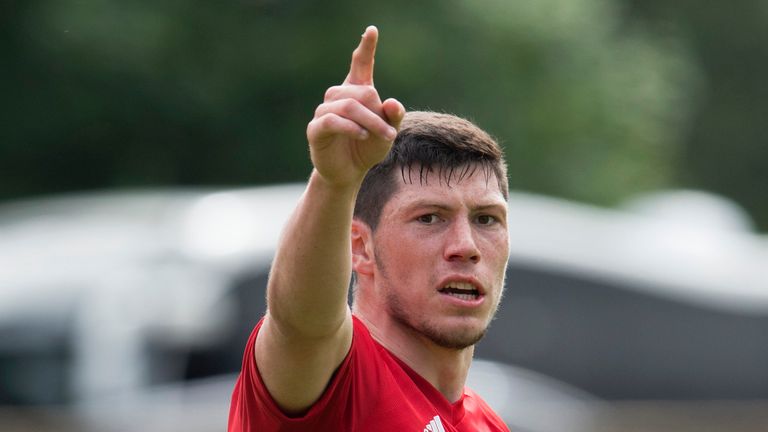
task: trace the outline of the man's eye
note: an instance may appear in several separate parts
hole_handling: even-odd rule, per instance
[[[429,214],[425,215],[422,215],[417,218],[418,221],[425,224],[433,224],[438,222],[439,220],[438,216],[434,214]]]
[[[496,218],[490,215],[481,215],[477,217],[477,222],[482,225],[489,225],[495,222],[496,222]]]

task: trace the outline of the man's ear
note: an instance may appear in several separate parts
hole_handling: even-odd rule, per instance
[[[374,267],[373,244],[372,242],[373,238],[371,229],[367,224],[357,219],[353,219],[351,227],[351,245],[353,270],[359,275],[372,275]]]

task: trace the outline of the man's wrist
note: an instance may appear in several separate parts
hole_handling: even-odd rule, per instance
[[[317,169],[314,168],[310,176],[308,187],[310,189],[318,189],[338,197],[348,197],[354,200],[362,184],[364,175],[355,180],[341,182],[337,181],[332,181],[323,176]]]

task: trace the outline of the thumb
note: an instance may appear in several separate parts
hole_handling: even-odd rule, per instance
[[[404,107],[400,102],[393,98],[389,98],[382,103],[382,108],[385,118],[389,124],[399,131],[401,123],[405,115],[406,111]]]

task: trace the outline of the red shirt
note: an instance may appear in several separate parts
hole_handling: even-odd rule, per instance
[[[258,372],[253,353],[255,338],[262,323],[257,324],[247,344],[241,373],[234,388],[229,417],[229,432],[317,431],[416,432],[481,432],[510,431],[504,423],[479,396],[465,386],[464,395],[455,403],[451,403],[427,381],[372,338],[369,331],[361,321],[353,317],[353,338],[350,350],[321,397],[304,416],[294,418],[284,415],[268,392]]]

